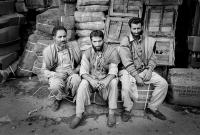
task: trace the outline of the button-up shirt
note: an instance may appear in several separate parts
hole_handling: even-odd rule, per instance
[[[145,50],[145,46],[144,41],[142,37],[139,39],[134,39],[131,33],[129,36],[123,38],[120,43],[119,54],[121,58],[122,63],[127,71],[133,76],[137,75],[140,72],[146,68],[153,70],[155,68],[156,64],[156,57],[153,52],[152,54],[151,52],[150,56],[145,56],[150,53],[146,53]]]
[[[104,44],[103,51],[101,52],[95,52],[93,48],[92,47],[87,50],[86,51],[83,55],[82,57],[80,71],[80,75],[86,74],[90,74],[91,75],[95,78],[101,79],[106,77],[108,74],[112,74],[116,76],[117,76],[118,72],[118,66],[117,68],[119,61],[119,57],[117,52],[116,47],[110,45]]]

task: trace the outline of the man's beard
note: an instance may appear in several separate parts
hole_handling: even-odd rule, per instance
[[[95,52],[100,51],[102,51],[103,47],[103,44],[100,48],[99,46],[98,48],[93,45],[92,46]]]
[[[142,31],[138,33],[132,33],[131,31],[131,33],[133,37],[133,38],[138,39],[139,39],[143,32]]]

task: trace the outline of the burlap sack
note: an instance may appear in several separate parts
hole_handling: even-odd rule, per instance
[[[32,74],[32,70],[34,63],[37,58],[37,56],[34,50],[37,50],[34,48],[37,48],[37,41],[40,40],[44,40],[50,37],[44,37],[39,35],[33,34],[31,35],[30,35],[27,43],[25,47],[25,49],[22,55],[21,59],[19,63],[18,68],[16,72],[17,76],[31,76]]]
[[[101,12],[108,11],[109,7],[110,6],[102,5],[90,5],[88,6],[77,6],[77,10],[81,12]]]
[[[82,37],[78,39],[78,43],[80,47],[80,50],[83,50],[81,51],[86,50],[92,46],[91,43],[90,37]]]
[[[32,72],[37,75],[41,73],[42,71],[42,62],[41,62],[37,59],[36,59],[33,66]]]
[[[68,30],[73,30],[75,26],[75,20],[74,16],[62,16],[58,19],[60,19],[61,25],[62,25]]]
[[[78,22],[92,22],[101,21],[105,20],[105,14],[102,12],[87,12],[77,11],[74,13],[75,21]]]
[[[89,37],[91,32],[93,31],[91,30],[76,30],[76,34],[80,37]],[[104,30],[101,31],[104,32]]]
[[[109,0],[77,0],[77,4],[78,6],[83,5],[107,5],[109,2]]]
[[[104,21],[100,21],[96,22],[91,22],[77,23],[75,25],[77,29],[82,30],[103,30],[105,26],[105,25]]]
[[[52,8],[54,9],[49,9],[46,11],[36,16],[36,22],[39,23],[43,23],[47,21],[49,19],[54,20],[58,20],[59,16],[59,10],[60,12],[59,8]]]

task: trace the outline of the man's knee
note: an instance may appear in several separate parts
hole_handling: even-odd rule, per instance
[[[78,93],[86,91],[89,87],[89,82],[87,80],[83,79],[82,80],[80,84],[78,89]]]
[[[167,82],[163,77],[160,83],[161,87],[162,87],[167,90],[168,88],[168,83]]]
[[[110,81],[110,86],[113,87],[117,87],[118,83],[118,78],[115,78]]]
[[[70,77],[72,77],[72,81],[71,81],[73,85],[79,85],[81,82],[81,78],[78,74],[74,74]]]

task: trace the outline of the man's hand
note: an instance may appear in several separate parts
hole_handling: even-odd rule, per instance
[[[152,71],[150,69],[148,70],[147,71],[143,79],[145,81],[149,81],[151,79],[152,75]]]
[[[139,86],[143,86],[144,84],[144,83],[141,77],[138,76],[140,75],[136,75],[135,77],[136,81],[136,84]]]
[[[100,86],[99,89],[100,90],[101,90],[107,87],[110,81],[107,79],[105,78],[99,81]]]
[[[92,87],[92,88],[97,89],[98,89],[98,88],[100,85],[98,80],[94,79],[93,79],[89,82]]]

